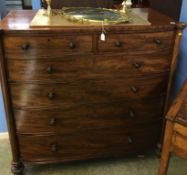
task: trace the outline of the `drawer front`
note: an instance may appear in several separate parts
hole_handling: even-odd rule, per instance
[[[96,57],[94,62],[94,57],[67,57],[69,58],[54,61],[50,60],[8,60],[8,66],[9,80],[16,81],[16,80],[20,81],[29,80],[48,80],[63,81],[73,79],[71,80],[78,79],[88,79],[98,77],[104,77],[117,76],[122,75],[128,77],[143,77],[144,75],[148,75],[156,73],[169,72],[170,68],[170,64],[171,56],[169,55],[164,55],[154,56],[148,55],[150,56],[131,56],[133,57],[127,56],[105,56],[101,57],[101,56]]]
[[[76,132],[81,130],[90,129],[108,128],[115,127],[131,127],[137,124],[143,123],[147,123],[158,120],[162,117],[163,105],[163,100],[157,99],[142,101],[125,103],[125,102],[99,104],[85,105],[81,105],[73,108],[65,109],[57,109],[49,110],[51,109],[43,110],[14,110],[14,114],[16,125],[17,132],[23,134],[53,133],[59,133],[64,134]]]
[[[112,74],[112,75],[116,74],[117,76],[122,75],[128,77],[144,77],[144,75],[151,75],[149,74],[168,72],[170,69],[170,65],[172,56],[167,51],[167,53],[160,55],[156,55],[152,54],[148,55],[125,56],[116,56],[114,55],[98,57],[95,59],[94,66],[94,73],[95,73],[101,76],[104,76],[108,74]]]
[[[84,36],[74,36],[54,37],[5,37],[4,42],[5,52],[5,56],[9,59],[27,59],[25,60],[32,59],[37,59],[38,57],[42,58],[55,57],[60,57],[64,55],[87,53],[92,52],[92,36],[86,36],[82,35]]]
[[[32,162],[51,162],[81,160],[93,158],[105,157],[120,156],[124,154],[135,153],[139,153],[148,149],[156,147],[156,143],[159,138],[159,130],[160,124],[154,123],[147,126],[143,126],[138,128],[126,129],[125,127],[121,127],[109,129],[87,130],[88,131],[78,132],[74,134],[63,135],[35,136],[19,135],[18,137],[20,148],[21,159],[25,161]]]
[[[148,53],[159,52],[165,50],[167,50],[173,48],[174,40],[174,32],[159,32],[157,33],[150,33],[130,34],[108,34],[105,42],[99,40],[99,44],[98,49],[100,52],[117,52],[132,53],[134,54],[143,52],[144,53]]]
[[[11,90],[13,105],[15,107],[32,107],[32,108],[56,106],[71,106],[76,104],[97,103],[105,103],[115,101],[119,101],[136,99],[140,99],[148,97],[158,96],[166,92],[167,78],[163,76],[164,77],[159,77],[151,79],[133,80],[124,78],[103,80],[89,80],[77,82],[70,83],[42,84],[32,84],[28,83],[22,84],[11,84]]]
[[[80,77],[84,78],[89,77],[90,74],[93,66],[93,59],[86,57],[72,57],[68,57],[57,61],[51,60],[18,60],[8,60],[8,70],[9,80],[14,80],[12,81],[19,80],[23,81],[28,80],[48,80],[53,81],[51,80],[58,81],[63,81],[73,79],[79,79]]]

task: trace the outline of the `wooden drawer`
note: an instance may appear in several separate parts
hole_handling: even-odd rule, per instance
[[[99,40],[99,44],[98,49],[100,52],[123,52],[127,54],[130,53],[134,54],[141,53],[148,53],[159,52],[165,50],[171,49],[173,48],[174,40],[174,32],[159,32],[157,33],[149,33],[129,34],[108,34],[105,42]]]
[[[94,72],[99,75],[103,76],[109,74],[113,74],[120,75],[122,74],[127,77],[143,77],[146,75],[150,75],[150,74],[167,72],[170,70],[171,56],[172,55],[167,52],[165,54],[159,55],[150,54],[148,55],[125,56],[118,56],[114,55],[102,56],[96,58],[94,64]]]
[[[167,84],[167,76],[159,76],[154,78],[146,79],[132,79],[120,78],[97,80],[88,80],[76,82],[68,83],[39,84],[22,83],[12,84],[10,88],[11,90],[13,105],[15,107],[30,107],[34,108],[56,106],[71,106],[77,104],[98,103],[105,103],[115,101],[138,99],[149,97],[158,96],[165,93]]]
[[[157,99],[152,99],[152,100],[132,102],[122,102],[110,103],[100,104],[102,103],[87,105],[89,104],[81,105],[77,106],[73,108],[63,109],[50,109],[42,110],[38,109],[26,110],[14,110],[14,114],[17,132],[23,134],[53,133],[58,133],[65,134],[87,129],[96,129],[103,128],[120,127],[124,126],[125,128],[132,127],[137,124],[145,123],[149,123],[151,121],[159,120],[162,116],[163,104],[163,100]]]
[[[55,37],[51,36],[47,37],[48,36],[42,37],[31,37],[27,36],[21,37],[5,37],[4,41],[5,53],[6,58],[11,59],[24,59],[28,60],[28,59],[49,58],[61,57],[64,55],[87,53],[92,52],[92,36],[88,36],[84,35],[82,36],[71,36]]]
[[[156,73],[169,72],[170,68],[170,64],[171,56],[167,54],[166,55],[162,55],[134,56],[99,56],[95,58],[93,57],[70,57],[58,60],[40,60],[34,59],[36,60],[8,60],[8,66],[9,80],[14,81],[19,80],[17,81],[32,80],[48,80],[63,81],[73,79],[71,80],[78,79],[88,79],[98,77],[104,77],[117,76],[122,75],[128,77],[143,77],[144,75],[148,75]]]
[[[93,59],[89,57],[70,57],[69,55],[69,57],[61,59],[62,60],[52,60],[54,59],[46,60],[36,60],[38,59],[32,60],[8,60],[8,66],[9,80],[19,80],[23,81],[28,80],[37,80],[64,81],[68,79],[68,80],[79,79],[80,77],[85,78],[83,77],[88,77],[90,76],[93,65]]]
[[[139,153],[149,148],[150,149],[156,147],[156,143],[159,138],[159,130],[160,124],[154,123],[147,126],[139,126],[139,128],[135,128],[127,129],[124,127],[118,127],[110,129],[104,129],[90,130],[79,132],[73,134],[61,135],[38,136],[30,135],[19,135],[18,138],[20,147],[20,151],[21,159],[28,162],[50,162],[82,160],[93,158],[106,157],[121,156],[125,154],[135,153]]]

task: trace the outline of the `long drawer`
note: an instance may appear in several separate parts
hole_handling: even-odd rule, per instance
[[[91,79],[95,77],[102,77],[117,76],[122,75],[128,77],[140,77],[156,73],[161,73],[166,72],[170,70],[170,63],[171,57],[169,53],[165,55],[158,55],[136,56],[104,56],[90,57],[88,58],[84,56],[63,58],[59,60],[52,59],[44,60],[40,60],[36,59],[32,60],[8,60],[8,70],[9,80],[15,81],[18,80],[24,81],[25,80],[47,80],[64,81],[68,79]]]
[[[92,52],[92,36],[90,35],[83,35],[79,36],[66,36],[56,37],[52,36],[38,37],[33,36],[33,37],[28,36],[22,37],[5,37],[4,41],[5,53],[6,58],[11,59],[27,59],[25,60],[31,59],[35,59],[39,57],[42,58],[47,58],[52,56],[55,57],[61,57],[64,55],[75,55],[79,54],[88,53],[87,54]]]
[[[18,108],[27,107],[37,108],[41,107],[62,106],[71,106],[75,104],[98,103],[105,103],[114,101],[142,99],[148,97],[159,96],[166,92],[167,82],[167,76],[159,76],[154,78],[146,79],[132,79],[120,78],[98,80],[90,80],[68,83],[39,84],[29,83],[19,83],[11,84],[10,87],[12,99],[13,106]]]
[[[93,104],[89,105],[87,104],[65,109],[61,108],[57,109],[48,109],[42,110],[40,109],[14,110],[14,114],[16,127],[17,132],[23,134],[54,133],[64,134],[69,133],[76,132],[81,130],[92,129],[107,128],[116,127],[120,127],[124,126],[125,128],[132,127],[137,124],[145,123],[158,120],[162,118],[163,104],[164,100],[158,99],[151,99],[153,100],[126,102],[107,103],[101,104],[103,103]]]
[[[122,52],[130,54],[145,53],[149,53],[160,52],[167,49],[172,49],[174,44],[174,32],[159,32],[155,33],[147,33],[127,34],[108,34],[105,42],[99,40],[99,44],[98,48],[99,52]]]
[[[81,132],[77,132],[73,134],[61,135],[36,136],[34,135],[26,136],[28,135],[18,135],[18,141],[19,141],[21,160],[29,162],[47,162],[64,161],[83,160],[92,158],[107,157],[120,156],[126,154],[135,153],[139,153],[144,150],[149,149],[156,147],[156,143],[159,138],[159,131],[157,128],[161,125],[158,123],[153,123],[148,126],[142,125],[137,128],[133,128],[127,129],[124,127],[118,127],[109,129],[105,129],[89,130]]]

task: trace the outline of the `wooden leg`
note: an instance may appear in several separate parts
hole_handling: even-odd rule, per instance
[[[172,124],[169,120],[166,125],[164,140],[164,142],[162,150],[160,165],[159,171],[158,175],[167,175],[169,161],[170,159],[170,150],[172,138],[173,128],[173,122]]]
[[[14,175],[23,175],[24,168],[24,164],[21,162],[15,162],[13,161],[11,165],[11,170]]]

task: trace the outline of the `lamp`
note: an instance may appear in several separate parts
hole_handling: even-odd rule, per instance
[[[47,15],[50,16],[52,12],[51,3],[52,0],[43,0],[46,1],[47,5]]]

